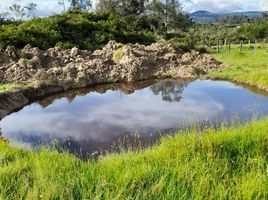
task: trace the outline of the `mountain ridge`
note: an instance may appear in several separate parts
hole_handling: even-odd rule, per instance
[[[233,16],[237,16],[242,15],[246,16],[250,18],[258,17],[262,17],[263,14],[268,14],[268,11],[251,11],[239,12],[221,13],[216,13],[210,12],[206,10],[199,10],[192,13],[190,13],[190,17],[192,18],[194,22],[199,23],[206,23],[213,22],[223,17]]]

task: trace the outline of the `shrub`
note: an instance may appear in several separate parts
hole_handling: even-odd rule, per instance
[[[126,20],[126,18],[114,16],[113,14],[105,13],[92,13],[76,11],[77,12],[68,12],[61,15],[58,15],[45,18],[38,18],[18,23],[17,22],[1,25],[0,26],[0,45],[6,46],[9,45],[13,45],[19,48],[23,48],[25,45],[30,44],[38,47],[42,49],[47,49],[56,46],[62,48],[71,48],[75,46],[81,49],[94,50],[102,47],[111,40],[116,40],[117,42],[128,43],[133,43],[150,44],[156,41],[153,34],[148,32],[148,23],[146,26],[146,18],[138,18],[136,26],[129,25]]]

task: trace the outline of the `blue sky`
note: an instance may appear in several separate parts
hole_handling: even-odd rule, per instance
[[[213,12],[217,12],[224,13],[228,12],[245,11],[250,11],[254,10],[263,11],[267,11],[268,9],[268,0],[228,0],[230,1],[224,0],[191,0],[191,4],[185,0],[183,2],[183,7],[185,11],[189,12],[193,12],[199,10],[207,10]],[[17,3],[23,5],[24,5],[31,2],[37,3],[38,5],[36,14],[39,16],[45,16],[49,15],[53,13],[58,13],[62,11],[62,8],[58,5],[57,0],[0,0],[0,12],[2,12],[7,9],[9,5],[13,3]]]

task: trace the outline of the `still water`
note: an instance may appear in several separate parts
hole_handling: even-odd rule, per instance
[[[10,141],[10,145],[20,146],[26,148],[34,148],[43,145],[50,147],[52,146],[58,149],[66,149],[85,158],[103,153],[109,151],[116,151],[123,147],[131,148],[142,147],[153,144],[158,141],[161,135],[170,134],[174,133],[178,129],[188,127],[197,124],[219,124],[223,123],[227,124],[235,121],[239,122],[268,115],[268,98],[263,94],[257,93],[229,82],[221,81],[199,80],[194,81],[172,80],[154,80],[129,84],[116,84],[99,86],[81,90],[76,90],[52,96],[26,106],[18,112],[11,114],[0,121],[0,125],[3,137]]]

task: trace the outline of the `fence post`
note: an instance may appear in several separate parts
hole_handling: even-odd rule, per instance
[[[229,41],[228,47],[228,51],[230,54],[231,50],[231,41]]]
[[[240,44],[240,48],[239,52],[241,53],[243,48],[243,41],[241,39]]]
[[[249,38],[248,45],[251,45],[251,40]]]
[[[254,50],[254,56],[256,56],[257,43],[257,39],[255,39]]]
[[[217,53],[220,53],[220,43],[218,39],[217,46]]]

